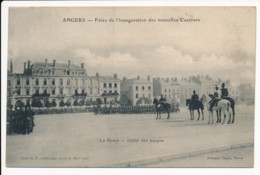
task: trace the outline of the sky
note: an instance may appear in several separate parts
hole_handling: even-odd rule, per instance
[[[139,76],[144,77],[149,76],[154,77],[187,77],[191,75],[209,75],[213,78],[230,79],[233,84],[248,83],[254,84],[255,79],[256,15],[255,7],[91,7],[76,7],[72,8],[66,7],[36,7],[24,8],[13,8],[9,9],[8,60],[12,59],[14,72],[23,72],[23,63],[29,59],[33,62],[43,61],[47,58],[49,63],[54,59],[58,62],[67,63],[69,59],[74,64],[84,63],[88,75],[95,75],[97,71],[101,75],[112,75],[117,72],[119,78],[126,77],[130,78]],[[132,19],[146,19],[146,22],[109,22],[109,18]],[[63,18],[84,18],[85,22],[64,22]],[[179,22],[147,22],[151,19],[174,19]],[[180,22],[180,18],[195,19],[200,22]],[[100,22],[106,20],[107,22]]]

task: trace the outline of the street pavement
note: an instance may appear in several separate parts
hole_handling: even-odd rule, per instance
[[[155,120],[155,114],[135,114],[95,115],[91,113],[64,114],[54,115],[41,115],[35,116],[35,120],[36,126],[33,133],[29,135],[15,135],[7,136],[6,144],[6,161],[8,167],[148,167],[165,167],[165,165],[160,163],[174,160],[180,158],[188,159],[190,157],[219,151],[220,152],[233,148],[248,147],[253,147],[254,139],[254,106],[236,106],[236,119],[234,124],[208,124],[208,115],[205,110],[205,121],[190,120],[189,111],[183,107],[180,113],[173,113],[168,121],[166,114],[162,114],[162,120]],[[171,167],[191,167],[189,161],[185,161],[181,164],[171,165]],[[253,159],[253,150],[245,155],[244,159]],[[205,162],[205,158],[198,164],[202,167],[210,167]],[[244,167],[253,167],[253,161],[246,161]],[[226,167],[232,167],[232,161],[228,161]],[[222,167],[223,163],[216,162],[216,167]]]
[[[249,168],[253,166],[254,160],[253,156],[254,148],[253,146],[246,146],[242,147],[230,149],[229,149],[222,151],[213,152],[209,153],[204,153],[199,155],[186,157],[184,158],[173,159],[173,160],[162,161],[144,166],[145,167],[159,167],[168,168],[172,167],[199,168],[207,166],[207,167],[212,168],[216,168],[220,167],[227,168]]]

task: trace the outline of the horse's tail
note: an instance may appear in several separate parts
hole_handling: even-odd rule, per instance
[[[227,110],[229,113],[229,109],[231,105],[231,102],[228,101],[227,106]]]
[[[202,101],[200,101],[201,105],[201,110],[204,110],[204,105]]]

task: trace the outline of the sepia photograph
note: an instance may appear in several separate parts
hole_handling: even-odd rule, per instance
[[[256,38],[256,6],[163,6],[129,7],[125,6],[81,7],[12,6],[8,8],[8,24],[7,47],[6,68],[6,112],[5,125],[6,139],[6,168],[254,168],[255,150],[255,140]]]

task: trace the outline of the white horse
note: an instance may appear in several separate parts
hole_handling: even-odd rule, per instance
[[[208,124],[212,123],[213,125],[214,121],[213,116],[213,111],[216,111],[217,115],[217,123],[221,123],[221,113],[225,114],[224,115],[224,119],[222,123],[223,124],[225,123],[226,115],[229,115],[229,119],[228,124],[230,124],[231,120],[231,114],[229,110],[231,104],[228,100],[224,99],[220,99],[217,103],[217,104],[215,107],[214,105],[211,111],[208,107],[209,111],[209,120]]]

